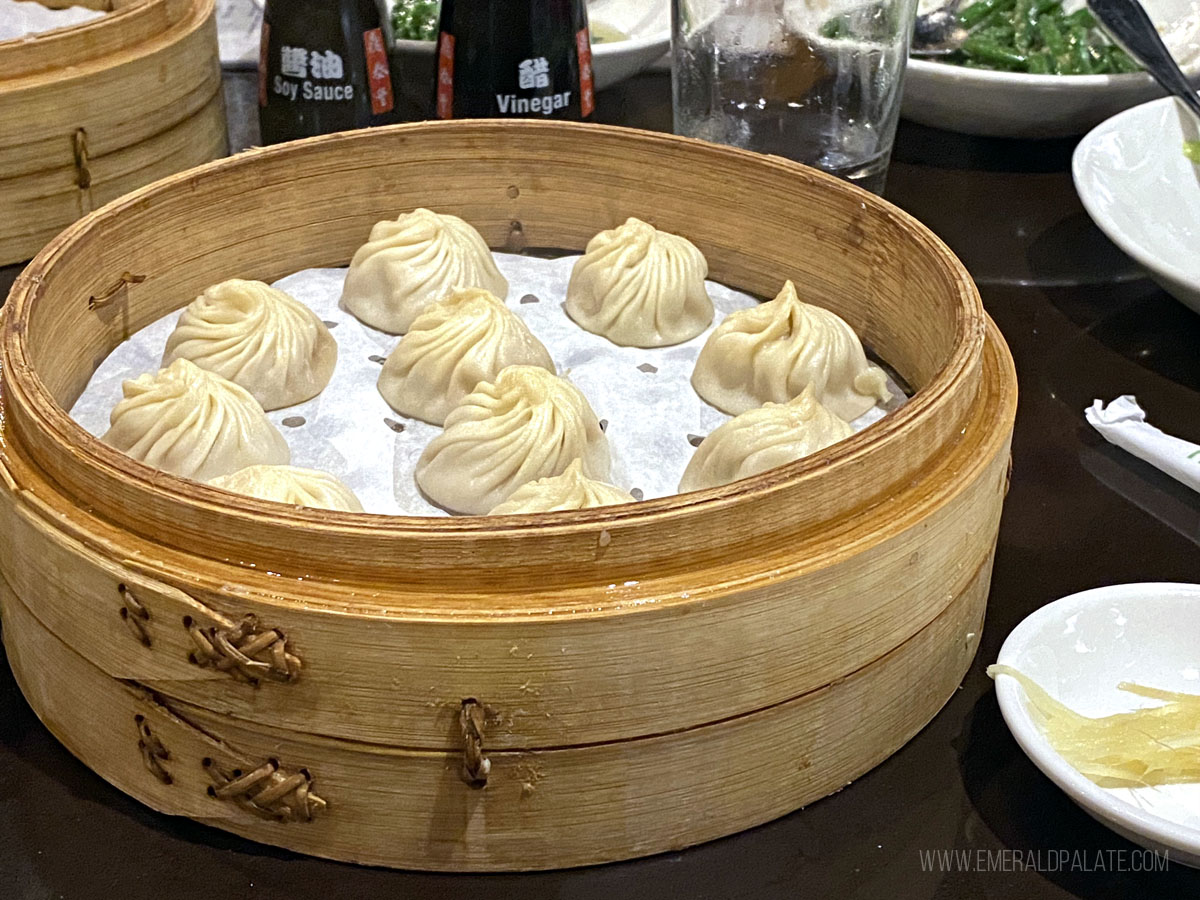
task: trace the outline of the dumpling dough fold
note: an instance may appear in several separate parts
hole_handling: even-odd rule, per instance
[[[350,488],[334,476],[324,471],[283,465],[257,465],[247,467],[231,474],[210,479],[208,484],[228,491],[269,501],[320,509],[353,512],[363,512],[361,503]]]
[[[812,386],[817,400],[838,416],[850,422],[873,407],[877,401],[891,400],[883,370],[868,362],[859,339],[849,324],[829,310],[800,301],[790,280],[774,300],[732,313],[712,332],[701,351],[692,376],[692,385],[703,400],[734,416],[768,402],[784,403],[798,396],[808,386]]]
[[[503,300],[508,294],[508,284],[497,268],[487,245],[478,231],[461,218],[419,208],[392,221],[379,221],[371,230],[368,242],[359,248],[353,256],[343,288],[342,305],[365,324],[390,333],[404,333],[427,306],[444,297],[454,288],[484,288]]]
[[[329,329],[313,311],[284,292],[259,281],[232,279],[211,286],[185,308],[166,344],[162,366],[182,357],[247,389],[266,410],[280,409],[308,400],[320,393],[330,381],[337,359],[337,345]]]
[[[805,457],[854,434],[851,426],[816,400],[813,387],[809,384],[799,396],[785,404],[769,403],[736,416],[720,426],[703,440],[689,462],[679,485],[680,493],[718,486],[751,476]]]
[[[447,417],[444,431],[428,444],[417,462],[415,475],[418,485],[432,501],[453,512],[482,515],[496,507],[522,485],[534,480],[564,473],[574,459],[582,459],[582,470],[589,478],[604,480],[609,477],[611,462],[609,447],[596,415],[581,392],[569,382],[539,367],[511,366],[503,369],[494,381],[481,383]]]
[[[525,484],[512,493],[507,500],[490,510],[489,515],[504,515],[575,510],[635,502],[635,498],[627,492],[614,485],[588,478],[583,472],[582,459],[575,459],[561,475],[542,478]]]
[[[110,413],[110,427],[101,440],[143,463],[183,477],[206,481],[257,464],[288,464],[291,452],[280,431],[268,420],[260,404],[244,388],[183,358],[154,373],[147,373],[123,383],[124,397]]]

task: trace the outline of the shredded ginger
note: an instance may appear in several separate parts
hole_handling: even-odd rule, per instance
[[[1096,718],[1083,716],[1052,697],[1028,676],[1008,665],[991,665],[986,673],[994,679],[1000,674],[1010,675],[1021,684],[1028,698],[1032,715],[1055,750],[1078,771],[1103,788],[1140,787],[1200,781],[1200,695],[1185,694],[1123,682],[1118,684],[1118,689],[1140,696],[1164,701],[1164,705]]]

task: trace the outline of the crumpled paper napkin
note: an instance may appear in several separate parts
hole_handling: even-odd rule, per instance
[[[1142,459],[1196,491],[1200,491],[1200,445],[1167,434],[1146,422],[1146,414],[1133,395],[1122,395],[1107,405],[1098,399],[1085,412],[1086,419],[1107,441]]]

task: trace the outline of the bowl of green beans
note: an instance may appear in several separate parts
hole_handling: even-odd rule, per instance
[[[959,51],[936,60],[910,58],[906,73],[903,113],[906,118],[934,127],[980,135],[1025,138],[1050,138],[1081,134],[1119,111],[1162,95],[1162,91],[1121,48],[1113,44],[1098,27],[1090,12],[1077,0],[967,0],[957,15],[969,35]],[[1190,79],[1200,85],[1200,4],[1194,0],[1142,0]],[[934,0],[922,0],[922,7],[942,5]]]

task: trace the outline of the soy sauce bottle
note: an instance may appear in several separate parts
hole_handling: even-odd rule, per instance
[[[439,26],[434,114],[439,118],[496,117],[588,119],[594,108],[590,38],[584,0],[443,0]]]
[[[267,0],[264,12],[259,61],[259,115],[262,143],[269,144],[321,134],[390,123],[398,120],[387,50],[388,40],[381,0]]]

